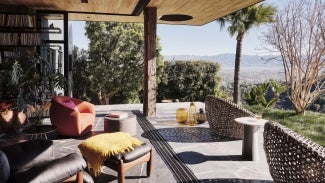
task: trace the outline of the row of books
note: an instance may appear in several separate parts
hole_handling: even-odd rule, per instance
[[[29,15],[10,15],[0,14],[0,26],[17,27],[32,27],[33,25],[33,17]]]
[[[19,33],[21,34],[15,33],[0,33],[0,45],[16,45],[20,44],[23,45],[40,45],[41,43],[41,35],[38,33]]]

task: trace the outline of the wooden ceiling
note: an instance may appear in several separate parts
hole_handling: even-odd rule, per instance
[[[143,9],[146,7],[156,7],[157,11],[158,19],[157,23],[162,24],[171,24],[194,25],[203,25],[235,11],[262,1],[263,0],[1,0],[0,5],[26,6],[34,10],[49,10],[69,12],[69,19],[72,20],[95,21],[106,21],[129,22],[143,22]],[[185,21],[165,21],[159,20],[159,17],[168,14],[183,14],[192,16],[193,19]]]

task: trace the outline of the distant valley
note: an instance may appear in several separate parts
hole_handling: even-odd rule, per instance
[[[241,64],[240,77],[241,83],[248,83],[252,84],[259,83],[267,81],[271,79],[279,81],[283,81],[284,79],[283,67],[282,62],[273,60],[271,61],[267,61],[274,56],[268,55],[264,56],[252,55],[242,55],[241,60]],[[206,56],[184,55],[168,55],[164,56],[164,60],[173,61],[181,60],[194,61],[208,61],[215,62],[219,63],[221,67],[220,72],[220,76],[222,79],[223,86],[233,82],[234,64],[235,58],[235,54],[219,54],[221,55]]]

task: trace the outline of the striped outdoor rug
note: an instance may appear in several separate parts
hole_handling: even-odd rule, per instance
[[[146,134],[150,140],[151,143],[154,147],[157,152],[168,167],[172,173],[176,181],[180,183],[182,182],[186,183],[195,182],[200,182],[190,169],[183,163],[181,159],[177,156],[175,152],[162,136],[139,110],[133,110],[132,112],[137,116],[137,120],[143,130]]]

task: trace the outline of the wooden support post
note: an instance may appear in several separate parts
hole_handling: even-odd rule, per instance
[[[145,48],[144,57],[144,66],[145,64],[144,73],[144,82],[143,105],[143,115],[153,117],[156,115],[156,90],[157,86],[156,81],[156,37],[157,9],[154,7],[147,7],[144,11],[144,44]]]

